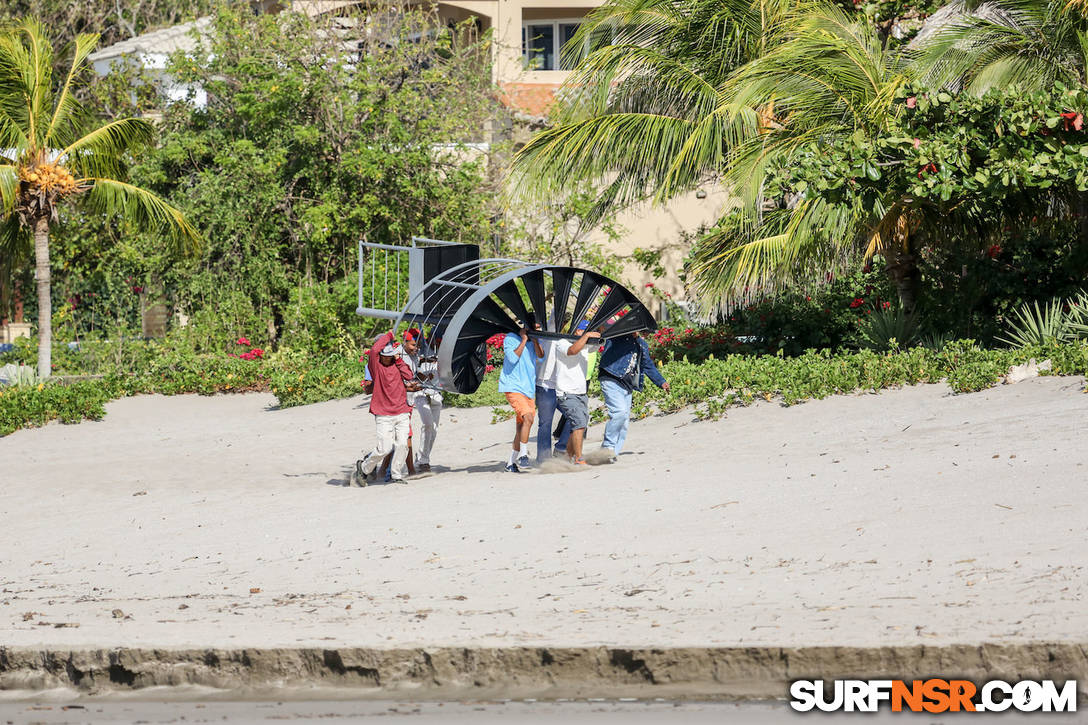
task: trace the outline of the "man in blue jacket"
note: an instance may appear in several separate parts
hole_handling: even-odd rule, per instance
[[[666,391],[670,389],[669,384],[659,372],[651,356],[647,343],[636,333],[607,340],[601,353],[599,368],[599,379],[603,396],[610,417],[606,425],[602,447],[610,452],[612,460],[622,451],[629,425],[633,393],[642,390],[644,376],[648,376],[654,383]]]

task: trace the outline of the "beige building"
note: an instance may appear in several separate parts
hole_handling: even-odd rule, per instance
[[[446,23],[456,23],[474,18],[481,33],[491,31],[493,51],[492,75],[505,103],[518,113],[518,117],[533,126],[544,123],[556,92],[571,74],[564,66],[560,51],[590,12],[605,0],[451,0],[437,3],[438,14]],[[631,209],[616,220],[625,231],[620,241],[611,247],[617,256],[625,259],[636,248],[661,250],[667,273],[665,279],[651,279],[632,262],[625,265],[628,282],[644,291],[648,282],[679,300],[685,294],[677,276],[687,250],[683,244],[684,235],[716,220],[727,200],[722,190],[709,187],[689,193],[666,206]],[[148,33],[97,51],[90,58],[97,72],[104,73],[122,57],[137,61],[146,68],[163,74],[160,80],[168,96],[202,101],[202,90],[183,87],[165,76],[166,61],[170,53],[195,46],[193,35],[205,33],[211,28],[208,19],[199,19],[194,22]],[[290,2],[251,0],[255,12],[302,12],[312,16],[340,13],[364,4],[355,0],[297,0]],[[604,235],[597,235],[595,241],[604,242]]]

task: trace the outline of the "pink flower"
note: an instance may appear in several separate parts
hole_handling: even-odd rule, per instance
[[[654,283],[646,283],[645,286],[645,288],[653,288],[655,287]]]
[[[917,104],[917,100],[916,96],[911,96],[906,99],[906,106],[911,109],[915,108]]]
[[[485,374],[488,373],[492,372],[494,369],[494,365],[488,364],[485,368]]]
[[[241,345],[246,345],[246,346],[250,345],[250,341],[247,338],[243,337],[239,337],[236,342],[236,344]]]

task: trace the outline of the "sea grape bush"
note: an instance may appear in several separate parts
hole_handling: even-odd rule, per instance
[[[913,384],[946,382],[957,393],[973,392],[996,385],[1012,365],[1022,364],[1031,358],[1053,360],[1053,375],[1084,375],[1088,370],[1088,344],[1083,342],[1017,349],[983,349],[970,339],[947,343],[940,351],[919,347],[885,353],[868,350],[840,353],[811,350],[797,357],[730,355],[720,358],[711,357],[698,363],[684,359],[665,363],[661,370],[671,384],[669,393],[650,385],[635,395],[632,411],[635,418],[658,412],[673,412],[692,405],[706,418],[721,415],[729,405],[750,403],[756,399],[780,399],[785,405],[861,390],[873,391]]]
[[[730,406],[747,404],[757,399],[779,400],[786,405],[861,390],[880,390],[905,385],[946,381],[955,392],[977,391],[995,385],[1011,366],[1032,359],[1050,359],[1056,375],[1088,375],[1088,342],[1075,342],[1013,349],[987,350],[968,340],[950,342],[938,351],[919,347],[886,353],[865,350],[854,352],[809,351],[799,356],[727,354],[721,357],[711,355],[699,363],[683,357],[661,362],[661,371],[672,385],[668,393],[650,384],[634,397],[633,414],[637,417],[694,406],[699,415],[712,418],[725,413]],[[355,357],[318,359],[299,354],[274,354],[263,360],[244,360],[223,355],[184,355],[162,350],[151,365],[139,373],[117,369],[105,373],[100,380],[86,380],[67,385],[53,380],[37,386],[0,388],[0,435],[55,420],[66,422],[101,418],[107,401],[137,393],[202,394],[260,391],[274,393],[282,408],[357,395],[366,364]],[[446,395],[447,404],[454,407],[501,406],[505,400],[497,391],[497,375],[488,375],[478,391],[471,395]]]

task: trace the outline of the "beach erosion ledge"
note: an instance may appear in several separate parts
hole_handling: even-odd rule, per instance
[[[883,673],[890,678],[921,679],[938,674],[976,681],[1036,679],[1077,680],[1083,697],[1088,681],[1088,643],[1050,643],[844,647],[733,647],[634,649],[607,647],[453,647],[386,649],[369,648],[169,649],[134,648],[65,650],[61,649],[0,648],[0,690],[37,691],[66,688],[89,694],[125,693],[144,688],[194,685],[228,691],[297,693],[302,688],[351,688],[352,696],[380,698],[411,694],[415,698],[616,698],[775,699],[784,697],[794,679],[845,679]]]

